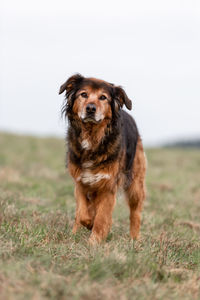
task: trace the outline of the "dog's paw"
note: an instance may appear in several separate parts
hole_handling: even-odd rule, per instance
[[[133,231],[133,233],[131,230],[130,235],[131,239],[134,240],[139,240],[140,238],[140,233],[138,232]]]
[[[72,231],[73,234],[76,234],[77,231],[80,226],[79,224],[74,223]]]
[[[88,241],[89,245],[93,246],[97,245],[101,242],[101,238],[96,235],[92,233],[90,236],[90,237]]]

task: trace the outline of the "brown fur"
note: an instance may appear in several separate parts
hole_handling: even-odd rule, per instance
[[[139,237],[142,205],[145,198],[145,181],[146,163],[142,143],[140,137],[138,137],[135,155],[131,169],[131,180],[130,184],[126,185],[127,178],[124,171],[126,160],[126,154],[125,150],[122,146],[116,159],[112,160],[107,163],[103,163],[109,156],[115,153],[121,142],[120,135],[113,142],[105,153],[101,151],[94,157],[92,156],[99,147],[104,139],[105,135],[109,133],[112,117],[111,103],[113,100],[107,90],[102,87],[95,89],[88,85],[83,85],[76,93],[73,107],[68,116],[71,122],[72,127],[82,128],[77,136],[68,139],[70,151],[74,153],[78,162],[72,160],[69,151],[68,158],[68,169],[75,182],[76,213],[75,222],[73,228],[73,234],[77,231],[81,225],[85,226],[92,231],[89,241],[92,244],[99,242],[106,238],[110,229],[112,222],[112,214],[116,200],[117,187],[122,186],[125,192],[130,211],[130,232],[131,238],[136,239]],[[97,113],[102,119],[100,123],[87,122],[81,121],[82,114],[90,102],[96,106]],[[121,88],[117,87],[117,91],[119,99],[116,105],[117,110],[126,102],[127,107],[131,108],[131,102]],[[62,93],[65,89],[69,93],[74,85],[75,77],[71,77],[60,89]],[[98,84],[107,86],[111,84],[90,77],[89,80]],[[105,95],[107,100],[99,101],[101,95]],[[84,93],[87,93],[87,98],[84,99]]]
[[[112,214],[116,200],[117,187],[118,185],[116,181],[120,167],[120,162],[118,161],[106,168],[106,173],[111,175],[110,180],[102,180],[92,187],[82,185],[77,179],[80,176],[81,170],[70,163],[68,168],[73,178],[74,177],[76,182],[75,187],[75,197],[77,202],[76,217],[73,229],[73,233],[76,233],[77,229],[82,225],[87,227],[88,229],[92,229],[92,233],[90,239],[90,243],[99,242],[106,237],[110,229],[112,222]],[[131,238],[136,239],[139,237],[141,218],[141,213],[143,202],[145,198],[145,185],[144,181],[146,169],[146,162],[141,141],[139,139],[133,166],[133,181],[129,188],[125,191],[130,210],[130,232]],[[95,170],[94,174],[100,171],[99,170]]]

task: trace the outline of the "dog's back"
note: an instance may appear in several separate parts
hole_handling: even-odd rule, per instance
[[[132,179],[131,177],[134,159],[136,151],[137,143],[139,137],[139,133],[134,119],[126,112],[122,109],[120,113],[121,114],[122,124],[122,137],[123,145],[125,148],[126,155],[125,156],[125,172],[128,182],[126,182],[126,186]]]

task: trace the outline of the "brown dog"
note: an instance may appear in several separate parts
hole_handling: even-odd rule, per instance
[[[130,210],[130,234],[133,239],[138,238],[140,229],[141,216],[142,205],[145,198],[145,176],[146,166],[144,153],[142,143],[135,122],[131,116],[121,109],[125,105],[130,111],[132,106],[131,100],[127,96],[124,90],[120,87],[104,81],[93,78],[85,78],[78,74],[69,78],[60,88],[60,94],[66,91],[66,99],[64,103],[62,112],[67,117],[69,122],[67,139],[68,143],[68,165],[69,171],[75,181],[75,196],[77,204],[76,211],[76,216],[73,230],[74,234],[81,225],[85,226],[92,231],[89,241],[91,244],[101,241],[106,238],[110,229],[112,222],[112,214],[116,200],[117,187],[122,186],[125,192],[128,202]]]

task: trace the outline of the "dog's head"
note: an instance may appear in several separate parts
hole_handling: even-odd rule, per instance
[[[65,91],[66,91],[66,101],[63,107],[63,113],[70,118],[70,115],[84,123],[90,123],[97,124],[101,122],[106,119],[112,119],[114,114],[118,112],[124,105],[131,111],[132,106],[132,102],[127,96],[124,90],[120,86],[116,86],[112,84],[99,79],[91,78],[86,78],[80,75],[81,74],[76,74],[68,79],[60,88],[59,95]]]

